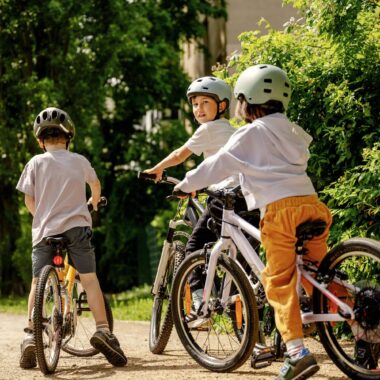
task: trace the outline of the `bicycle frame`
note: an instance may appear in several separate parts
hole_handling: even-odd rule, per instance
[[[260,281],[261,274],[265,266],[257,253],[244,235],[241,230],[243,230],[257,240],[261,242],[260,232],[257,228],[250,224],[238,215],[233,210],[223,209],[223,215],[221,237],[212,248],[207,268],[207,274],[203,296],[203,305],[200,314],[207,315],[208,302],[211,294],[217,262],[219,257],[223,252],[228,251],[228,255],[236,262],[238,249]],[[342,313],[326,314],[314,314],[313,312],[301,313],[303,324],[308,324],[314,322],[342,321],[355,318],[352,308],[333,294],[322,284],[315,279],[304,266],[302,255],[297,255],[297,290],[301,289],[301,278],[304,278],[323,293],[330,301],[337,305]],[[221,301],[222,305],[226,305],[231,303],[235,300],[229,298],[230,288],[228,279],[225,280],[227,286],[224,288]],[[338,278],[333,280],[349,288],[354,288]],[[258,281],[257,285],[252,285],[254,291],[261,284]]]

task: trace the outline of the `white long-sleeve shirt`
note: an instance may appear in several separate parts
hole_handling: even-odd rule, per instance
[[[252,123],[238,129],[231,137],[225,146],[220,149],[216,154],[206,159],[195,169],[187,173],[185,179],[175,187],[185,192],[191,192],[208,186],[212,183],[216,183],[231,175],[239,174],[240,184],[249,210],[263,207],[277,200],[293,196],[301,196],[315,194],[315,190],[306,172],[308,159],[310,155],[308,148],[312,138],[299,126],[291,122],[284,114],[278,113],[257,119]]]

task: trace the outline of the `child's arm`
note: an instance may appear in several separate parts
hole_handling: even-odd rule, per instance
[[[91,191],[91,196],[89,200],[90,203],[91,201],[94,210],[97,211],[97,206],[100,200],[101,192],[101,184],[98,178],[94,181],[89,183],[89,184]]]
[[[156,181],[159,181],[162,177],[163,170],[169,167],[176,166],[182,163],[194,153],[184,145],[177,149],[172,152],[164,159],[152,168],[143,171],[150,174],[156,174]]]
[[[25,204],[30,213],[34,216],[35,214],[35,202],[34,197],[33,197],[29,195],[25,194]]]

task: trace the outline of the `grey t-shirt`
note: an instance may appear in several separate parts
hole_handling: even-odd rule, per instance
[[[81,227],[92,226],[92,220],[86,204],[86,183],[91,183],[97,179],[96,173],[88,160],[84,156],[62,149],[34,156],[26,165],[16,187],[20,191],[34,198],[36,211],[33,219],[32,230],[32,246],[36,245],[45,237],[62,233],[74,227]]]

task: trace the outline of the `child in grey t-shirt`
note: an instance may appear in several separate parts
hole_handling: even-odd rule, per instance
[[[68,251],[71,261],[79,274],[81,282],[87,294],[87,300],[96,322],[96,331],[89,342],[105,355],[108,361],[115,366],[123,366],[127,364],[127,359],[116,337],[110,332],[107,320],[103,296],[96,273],[95,254],[91,242],[91,217],[87,208],[86,195],[86,183],[90,185],[91,195],[90,201],[96,211],[100,199],[101,191],[100,181],[88,160],[81,155],[70,152],[68,148],[70,141],[75,136],[75,127],[67,112],[51,107],[40,112],[34,123],[34,133],[39,145],[45,153],[33,157],[26,165],[22,173],[16,188],[25,194],[25,203],[28,209],[33,216],[32,231],[32,268],[33,276],[28,303],[28,326],[25,330],[26,334],[21,345],[20,367],[26,369],[36,367],[36,350],[33,331],[33,324],[31,319],[38,277],[43,267],[51,264],[54,255],[53,248],[45,242],[45,238],[49,236],[64,236],[68,241]]]

